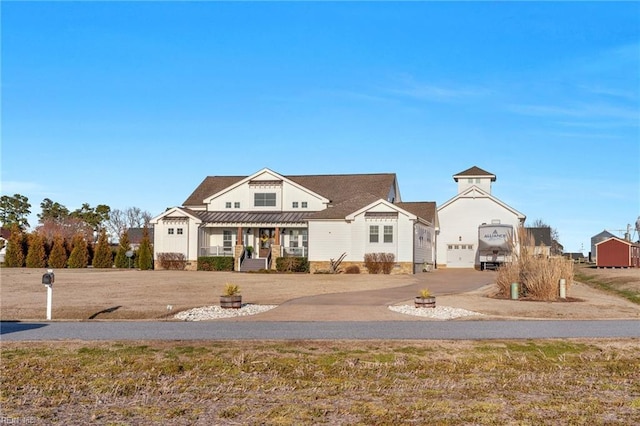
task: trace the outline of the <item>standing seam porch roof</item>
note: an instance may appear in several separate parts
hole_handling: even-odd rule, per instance
[[[309,216],[313,215],[314,212],[229,212],[207,211],[195,211],[191,210],[192,214],[202,220],[203,224],[255,223],[274,223],[297,224],[304,224]]]

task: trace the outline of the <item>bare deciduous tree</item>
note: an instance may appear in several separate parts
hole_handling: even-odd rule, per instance
[[[137,207],[129,207],[123,210],[117,209],[112,210],[107,224],[108,229],[112,235],[122,235],[127,230],[131,228],[142,228],[148,225],[152,217],[148,211],[144,211]]]

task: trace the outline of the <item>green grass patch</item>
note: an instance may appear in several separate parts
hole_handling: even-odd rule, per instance
[[[575,269],[575,280],[593,287],[616,295],[636,304],[640,304],[640,286],[637,285],[638,279],[633,277],[611,277],[599,274],[588,267],[581,267]]]

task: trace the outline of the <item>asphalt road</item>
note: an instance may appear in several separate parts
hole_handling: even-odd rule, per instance
[[[640,338],[640,320],[567,320],[479,321],[467,320],[463,321],[418,321],[414,322],[398,321],[357,322],[351,321],[317,322],[148,322],[0,322],[0,336],[2,341],[83,340],[165,340],[169,341],[190,340],[401,340],[442,340],[524,339],[567,338]]]

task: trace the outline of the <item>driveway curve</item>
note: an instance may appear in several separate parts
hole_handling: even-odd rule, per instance
[[[420,290],[426,287],[436,296],[464,293],[478,290],[484,286],[495,282],[496,273],[491,271],[480,272],[472,269],[456,269],[454,270],[443,270],[436,273],[428,273],[420,274],[416,283],[400,287],[373,290],[326,294],[297,298],[284,302],[276,308],[261,314],[253,316],[231,318],[223,321],[418,321],[424,318],[400,314],[389,310],[387,306],[403,303],[412,303],[414,297],[418,295]]]

